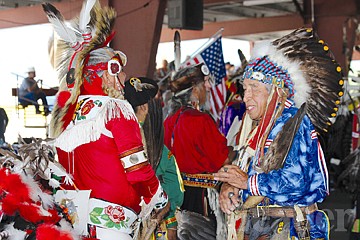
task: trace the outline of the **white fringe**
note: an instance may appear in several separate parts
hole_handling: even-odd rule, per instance
[[[210,207],[214,212],[216,219],[217,226],[216,227],[216,240],[226,240],[227,238],[227,226],[225,222],[225,216],[223,212],[222,212],[220,208],[219,198],[219,194],[216,189],[211,188],[207,188],[207,192],[209,201],[209,205]]]
[[[98,111],[95,117],[78,123],[74,125],[70,125],[66,130],[62,132],[55,142],[55,146],[61,149],[66,152],[71,152],[77,147],[84,144],[95,141],[99,139],[102,133],[106,128],[105,126],[108,121],[115,118],[120,118],[121,114],[128,120],[132,119],[136,120],[135,114],[131,106],[127,101],[109,98],[109,99]]]

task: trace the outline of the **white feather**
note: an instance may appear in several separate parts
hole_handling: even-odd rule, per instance
[[[61,219],[59,223],[60,227],[61,230],[66,232],[70,233],[73,238],[73,240],[78,240],[82,239],[81,236],[77,235],[74,230],[75,229],[71,226],[69,222],[64,219]]]
[[[9,236],[8,240],[24,240],[27,234],[25,231],[18,230],[13,227],[14,223],[13,223],[6,225],[4,230],[9,234]]]
[[[81,12],[80,11],[79,22],[79,27],[83,34],[85,31],[87,26],[90,21],[90,14],[91,10],[96,2],[96,0],[87,0],[85,1],[84,1]]]
[[[50,23],[53,25],[55,31],[59,36],[59,37],[65,41],[73,44],[77,42],[77,38],[75,32],[67,26],[62,15],[61,14],[54,6],[48,3],[44,3],[43,6],[45,13],[46,13]]]
[[[59,186],[60,188],[60,182],[52,178],[51,178],[48,183],[49,185],[50,186],[54,189],[58,188]]]
[[[64,182],[67,184],[73,185],[74,184],[72,180],[72,176],[66,172],[62,165],[56,162],[49,162],[48,168],[49,167],[51,172],[57,176],[61,177],[65,177]]]
[[[32,177],[21,174],[22,181],[29,186],[30,192],[30,198],[35,202],[39,201],[39,199],[42,203],[42,205],[46,210],[48,209],[54,205],[54,200],[52,196],[42,191],[39,185]]]
[[[311,91],[311,87],[307,82],[305,77],[301,69],[300,63],[296,61],[292,61],[287,58],[281,51],[277,50],[275,46],[272,45],[270,41],[262,41],[257,43],[256,43],[252,51],[252,60],[266,55],[274,62],[281,66],[287,70],[294,84],[294,89],[296,93],[294,97],[295,106],[299,108],[308,98]]]
[[[58,20],[59,19],[54,18],[54,21],[50,20],[50,17],[49,20],[53,25],[55,31],[59,36],[59,37],[65,41],[73,44],[77,42],[77,39],[74,31],[69,28],[65,23]]]

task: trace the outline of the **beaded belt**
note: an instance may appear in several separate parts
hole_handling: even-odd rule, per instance
[[[187,186],[195,187],[208,188],[215,188],[217,185],[219,181],[215,180],[212,174],[197,174],[181,173],[184,185]]]

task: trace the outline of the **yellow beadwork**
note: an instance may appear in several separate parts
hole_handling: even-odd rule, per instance
[[[337,114],[336,113],[332,113],[331,115],[332,117],[336,117]]]
[[[343,85],[344,84],[344,80],[340,79],[342,80],[339,80],[339,85]]]
[[[331,124],[331,122],[326,122],[328,123],[326,124],[330,126]]]
[[[340,72],[341,71],[341,67],[339,66],[336,68],[337,72]]]
[[[324,44],[324,41],[322,40],[317,41],[321,44]]]
[[[338,110],[339,109],[335,107],[334,109],[333,107],[334,111],[336,111],[337,113]]]
[[[343,92],[342,91],[337,94],[341,97],[342,95],[343,97]]]
[[[327,50],[328,52],[329,48],[328,46],[324,46],[323,50],[324,49],[326,52]]]
[[[336,100],[335,102],[338,106],[340,104],[340,100]]]

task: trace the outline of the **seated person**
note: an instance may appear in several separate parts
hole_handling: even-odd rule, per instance
[[[48,104],[46,98],[46,94],[38,87],[37,83],[38,82],[34,79],[36,75],[34,67],[30,67],[28,70],[28,77],[24,79],[19,89],[19,103],[23,106],[25,107],[29,105],[34,105],[36,110],[36,114],[40,114],[41,112],[39,109],[38,99],[41,99],[44,106],[44,114],[47,115],[50,113],[48,106]]]

